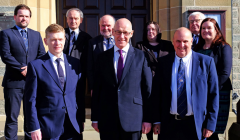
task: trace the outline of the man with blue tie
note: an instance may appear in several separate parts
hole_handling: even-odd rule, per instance
[[[112,48],[100,54],[98,58],[97,62],[94,86],[92,97],[92,110],[91,119],[93,128],[100,133],[101,140],[141,140],[141,132],[145,134],[149,132],[151,128],[150,101],[149,99],[151,90],[152,78],[151,70],[147,63],[147,61],[143,51],[132,47],[129,41],[133,34],[132,25],[129,19],[123,18],[116,21],[116,23],[113,29],[113,33],[115,44]]]
[[[195,45],[198,43],[200,32],[200,26],[202,22],[205,18],[205,15],[203,13],[199,12],[193,12],[193,13],[189,15],[188,19],[189,23],[189,28],[192,33],[193,41],[192,45],[192,49],[194,49]]]
[[[175,53],[171,53],[159,59],[159,62],[157,67],[156,74],[153,80],[152,98],[154,111],[153,113],[154,131],[155,134],[159,134],[158,139],[165,140],[201,140],[211,136],[215,130],[219,105],[218,80],[217,74],[214,62],[214,60],[208,56],[197,53],[191,50],[192,40],[192,36],[190,30],[184,27],[181,27],[174,32],[173,42]]]
[[[74,58],[67,55],[62,52],[64,47],[65,39],[65,33],[64,28],[57,24],[52,24],[45,30],[46,38],[43,40],[49,49],[48,53],[44,55],[38,59],[31,61],[28,65],[28,73],[26,79],[26,86],[24,100],[25,104],[26,118],[27,122],[28,130],[33,140],[38,140],[42,139],[47,140],[82,140],[82,135],[79,134],[83,131],[83,124],[85,121],[84,90],[85,89],[84,85],[85,79],[81,77],[82,71],[79,59]]]
[[[114,38],[114,37],[112,34],[112,30],[114,26],[115,22],[115,18],[113,16],[109,15],[103,15],[99,20],[100,35],[90,40],[89,41],[88,51],[87,68],[88,87],[91,92],[92,93],[94,81],[94,72],[96,68],[96,62],[99,54],[113,47],[115,43]]]
[[[29,7],[23,4],[20,4],[15,8],[14,13],[14,19],[16,24],[13,28],[7,29],[2,31],[0,37],[0,51],[2,60],[6,65],[6,69],[3,80],[2,85],[4,88],[5,110],[6,116],[5,129],[4,133],[7,140],[11,139],[12,140],[17,140],[18,122],[18,117],[20,109],[21,104],[21,100],[23,99],[25,83],[25,79],[27,72],[27,64],[31,61],[45,54],[46,53],[43,45],[42,40],[40,33],[33,30],[27,27],[30,21],[31,17],[31,11]],[[26,132],[25,135],[25,139],[30,139],[30,137]],[[27,131],[26,125],[24,125],[24,130]]]

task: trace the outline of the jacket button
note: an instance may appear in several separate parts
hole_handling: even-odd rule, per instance
[[[67,107],[63,106],[62,109],[65,109]]]
[[[62,94],[65,96],[66,94],[67,93]]]

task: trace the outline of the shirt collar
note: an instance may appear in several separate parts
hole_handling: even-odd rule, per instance
[[[114,36],[111,36],[109,39],[111,40],[109,41],[114,40]],[[104,41],[108,41],[107,40],[104,36],[103,39],[104,37]]]
[[[22,29],[23,31],[23,29],[16,25],[15,25],[19,32],[21,32]],[[27,33],[27,28],[28,30],[27,26],[24,30],[26,30]]]
[[[73,30],[69,28],[71,34],[72,30],[73,32],[74,30],[75,34],[79,34],[80,31],[78,27],[77,29]]]
[[[129,43],[122,49],[126,54],[128,52],[130,45],[129,47]],[[114,52],[118,52],[116,51],[120,50],[115,44],[114,46]]]
[[[54,62],[55,62],[57,58],[56,56],[51,53],[50,52],[49,50],[48,53],[53,63]],[[62,52],[60,57],[63,62],[64,60],[63,53]]]
[[[190,50],[189,54],[188,54],[184,57],[182,59],[183,63],[187,63],[188,61],[192,56],[192,50]],[[179,63],[179,62],[181,58],[176,55],[176,51],[175,53],[176,59],[178,63]]]

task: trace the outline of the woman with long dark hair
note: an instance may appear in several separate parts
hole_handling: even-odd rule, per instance
[[[200,28],[200,35],[198,44],[196,45],[194,49],[195,51],[209,56],[214,58],[215,63],[218,76],[219,86],[219,110],[217,124],[216,129],[212,136],[207,139],[210,140],[218,140],[218,134],[220,133],[224,133],[227,124],[229,112],[230,102],[230,92],[232,89],[232,85],[229,77],[231,72],[232,66],[232,49],[230,45],[226,42],[224,37],[220,29],[218,24],[215,19],[211,18],[207,18],[202,21]]]
[[[154,77],[155,73],[155,72],[158,60],[157,60],[158,58],[166,55],[171,52],[174,52],[174,48],[171,41],[163,40],[161,38],[161,31],[158,23],[154,21],[151,21],[147,22],[144,28],[143,35],[143,41],[139,42],[137,42],[136,48],[137,48],[145,52],[148,62],[153,74]],[[147,135],[148,140],[153,140],[153,131],[151,130]]]

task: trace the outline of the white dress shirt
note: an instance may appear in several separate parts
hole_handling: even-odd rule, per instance
[[[192,49],[189,54],[186,56],[182,58],[184,67],[185,67],[185,73],[186,85],[187,103],[187,112],[186,116],[193,115],[192,104],[191,87],[192,62]],[[177,112],[177,79],[178,69],[180,61],[181,57],[180,59],[175,53],[175,59],[172,68],[172,75],[171,84],[172,96],[170,112],[171,114],[175,114],[180,115]]]
[[[70,29],[69,27],[70,33],[70,35],[73,30],[75,32],[75,41],[76,41],[80,32],[79,28],[78,28],[74,30]]]
[[[52,54],[48,51],[48,53],[52,62],[54,67],[57,74],[58,77],[57,63],[56,61],[57,57]],[[63,52],[60,57],[61,59],[60,64],[62,68],[64,73],[64,78],[66,82],[66,76],[65,65],[64,61]]]

